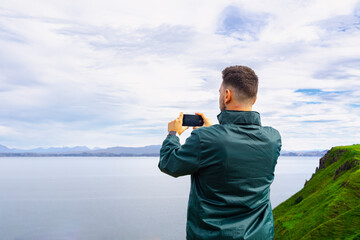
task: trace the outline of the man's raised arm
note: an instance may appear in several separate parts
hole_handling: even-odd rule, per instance
[[[159,169],[164,172],[174,177],[195,173],[199,169],[200,165],[200,139],[197,131],[192,132],[190,137],[187,138],[185,144],[183,145],[180,144],[179,137],[175,134],[181,135],[188,127],[182,127],[183,119],[183,113],[181,112],[179,117],[172,121],[168,125],[168,130],[169,134],[163,143],[160,152],[160,161],[158,165]]]
[[[190,137],[187,138],[185,144],[181,145],[178,136],[174,135],[168,135],[164,141],[162,147],[160,151],[160,161],[158,166],[161,171],[174,177],[177,177],[194,173],[199,169],[200,165],[200,139],[196,131],[193,131]]]

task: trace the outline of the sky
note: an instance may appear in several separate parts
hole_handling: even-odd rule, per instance
[[[104,0],[100,1],[0,0],[0,144],[13,148],[21,148],[75,146],[102,147],[159,145],[167,135],[167,123],[177,117],[181,111],[187,113],[203,112],[215,125],[220,111],[218,105],[219,89],[222,79],[221,72],[226,66],[243,65],[251,67],[259,77],[258,99],[253,108],[261,114],[262,125],[275,127],[281,133],[283,150],[300,150],[329,149],[334,146],[360,143],[360,1],[348,0],[338,1],[326,0],[220,1],[210,0],[204,1],[138,0],[126,1]],[[181,135],[182,144],[191,133],[190,129]]]

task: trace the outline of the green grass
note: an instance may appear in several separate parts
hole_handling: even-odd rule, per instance
[[[303,189],[278,206],[273,210],[275,226],[275,239],[346,239],[360,239],[360,144],[357,145],[334,147],[324,156],[324,168],[318,170],[306,184]]]

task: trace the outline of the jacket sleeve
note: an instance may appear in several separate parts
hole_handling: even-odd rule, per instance
[[[276,146],[275,157],[274,166],[273,166],[275,169],[275,165],[277,164],[278,157],[280,156],[282,146],[282,142],[280,133],[276,130],[275,129],[276,133],[276,137],[277,136],[276,140],[275,144],[276,142]]]
[[[187,138],[185,143],[182,146],[179,141],[179,137],[172,135],[168,136],[164,141],[160,150],[160,161],[158,165],[159,169],[163,172],[174,177],[177,177],[194,173],[199,169],[200,165],[200,139],[197,133],[197,131],[193,131],[189,137]]]

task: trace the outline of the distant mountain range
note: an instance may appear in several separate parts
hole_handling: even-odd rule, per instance
[[[27,150],[21,149],[9,148],[0,144],[0,157],[13,156],[100,156],[104,157],[127,156],[159,156],[161,145],[152,145],[141,147],[122,147],[98,148],[91,149],[85,146],[67,147],[36,148]],[[283,156],[322,156],[328,151],[326,150],[314,151],[282,151],[281,154]]]
[[[5,146],[0,145],[0,156],[4,157],[5,156],[110,156],[159,156],[161,145],[151,145],[143,147],[121,147],[101,148],[97,148],[91,149],[85,146],[67,147],[63,147],[55,148],[57,147],[45,148],[36,148],[28,150],[18,149],[15,148],[11,149]]]
[[[282,151],[281,152],[281,156],[322,156],[327,153],[328,150],[319,150],[301,151],[288,151],[284,150]]]

